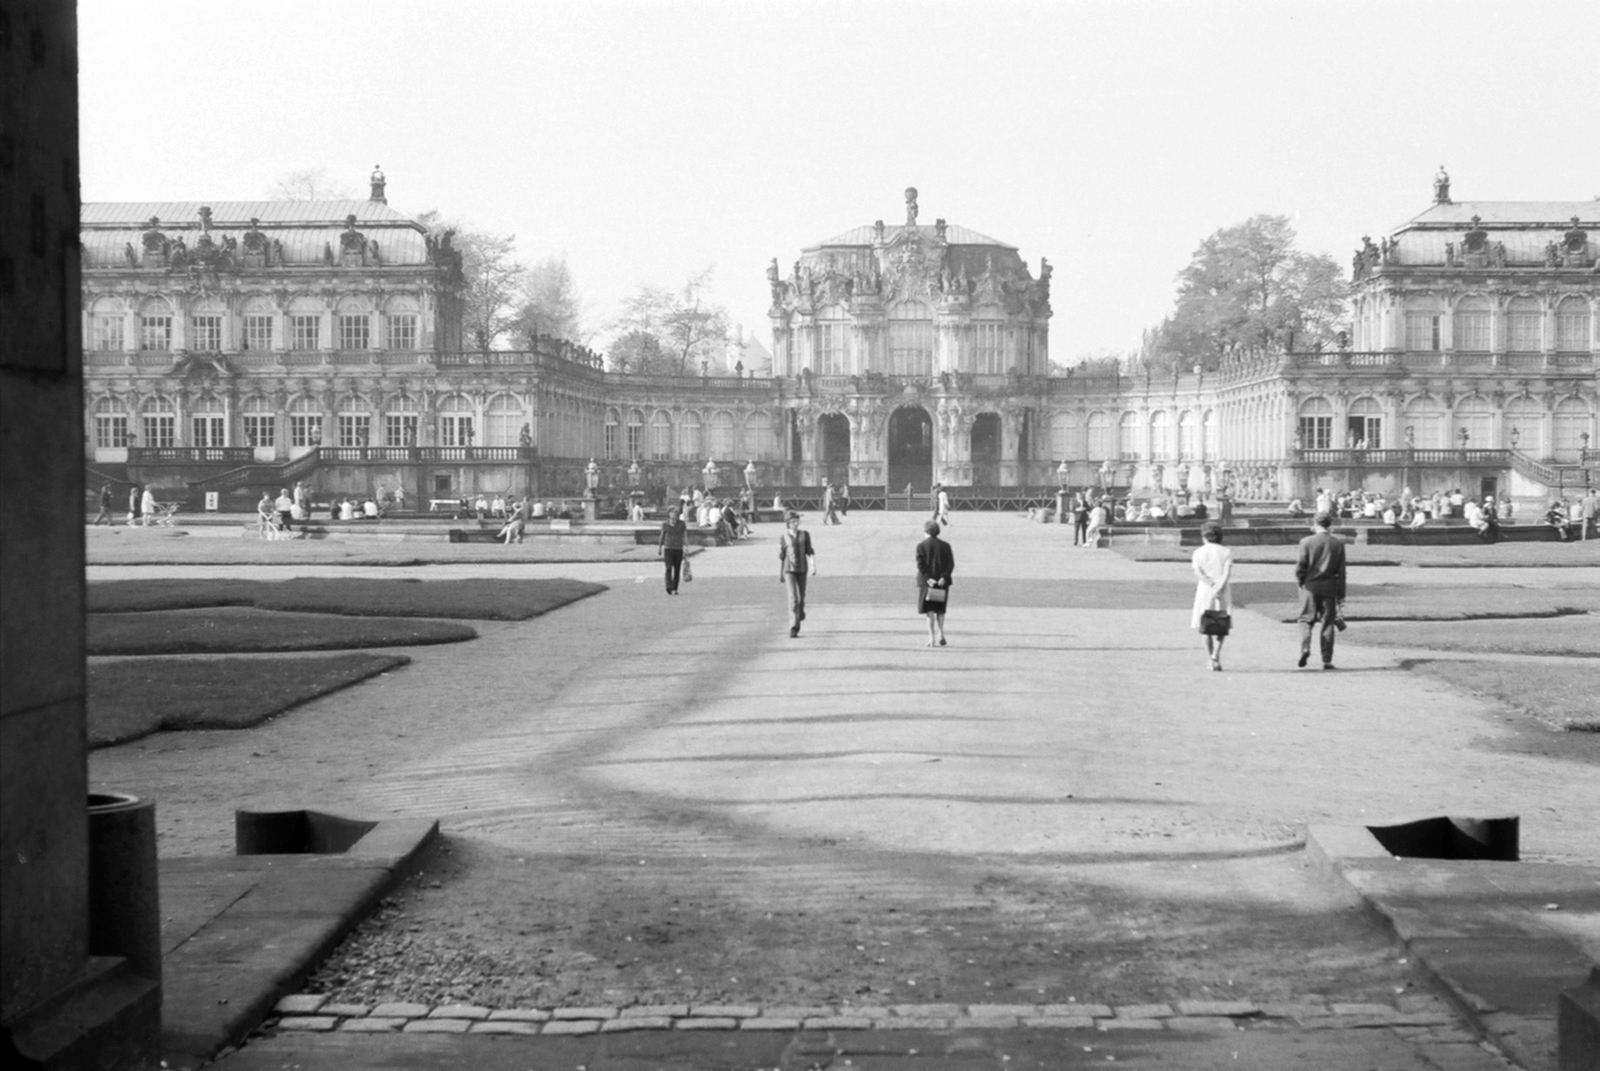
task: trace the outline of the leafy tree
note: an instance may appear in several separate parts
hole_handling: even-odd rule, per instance
[[[681,288],[674,290],[653,286],[642,286],[636,294],[625,300],[613,326],[621,331],[618,343],[629,336],[649,335],[657,342],[653,351],[636,337],[629,343],[631,350],[624,355],[627,370],[637,372],[650,371],[656,374],[688,375],[701,373],[728,374],[725,356],[730,340],[731,323],[726,309],[710,301],[706,294],[712,273],[710,268],[689,277]],[[612,347],[614,368],[625,363],[617,361],[617,342]],[[658,351],[662,360],[654,359]]]
[[[515,244],[514,236],[466,230],[456,234],[455,243],[461,253],[464,282],[463,295],[463,325],[467,341],[481,351],[488,351],[516,323],[523,296],[525,268],[513,259]]]
[[[1159,327],[1144,357],[1158,371],[1199,367],[1214,371],[1229,354],[1248,349],[1298,349],[1333,342],[1345,314],[1348,289],[1342,270],[1330,256],[1304,253],[1294,248],[1295,233],[1286,216],[1258,215],[1240,224],[1219,230],[1204,240],[1178,278],[1179,290],[1173,313]]]
[[[582,330],[583,310],[565,257],[550,257],[534,265],[527,271],[523,290],[526,297],[517,314],[515,332],[531,348],[535,336],[546,336],[581,343],[585,341]]]
[[[355,196],[349,186],[329,179],[326,168],[303,168],[290,172],[281,177],[268,193],[272,199],[295,201],[337,200],[352,200]]]
[[[611,371],[645,375],[665,375],[672,374],[674,367],[673,359],[662,351],[659,339],[648,331],[635,329],[626,332],[613,341],[608,354]]]

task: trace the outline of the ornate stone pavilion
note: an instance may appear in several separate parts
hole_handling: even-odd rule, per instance
[[[1353,260],[1354,298],[1350,348],[1315,354],[1254,355],[1228,366],[1214,394],[1223,429],[1222,452],[1283,494],[1305,494],[1317,487],[1363,487],[1386,491],[1458,487],[1470,494],[1506,494],[1534,501],[1591,481],[1596,464],[1597,362],[1600,338],[1600,202],[1456,202],[1441,168],[1431,206],[1375,243],[1365,237]]]
[[[1240,355],[1214,375],[1049,375],[1050,267],[1042,258],[1035,276],[1014,246],[941,219],[921,225],[916,190],[907,190],[904,223],[864,225],[802,250],[787,275],[768,265],[773,345],[771,376],[643,376],[603,371],[598,354],[556,341],[529,351],[462,351],[459,256],[449,243],[388,206],[380,171],[367,201],[85,205],[83,210],[85,391],[90,479],[133,478],[188,492],[254,492],[302,478],[326,494],[403,490],[412,503],[486,492],[576,495],[592,456],[609,491],[736,483],[752,460],[761,486],[817,487],[823,479],[847,481],[860,499],[943,482],[978,500],[1009,501],[1056,487],[1098,484],[1137,494],[1229,490],[1242,499],[1280,500],[1321,487],[1506,489],[1529,499],[1584,483],[1596,461],[1600,203],[1454,203],[1442,174],[1431,207],[1356,255],[1352,344],[1330,352]]]

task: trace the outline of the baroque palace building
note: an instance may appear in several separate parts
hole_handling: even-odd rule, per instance
[[[366,201],[84,205],[83,214],[85,397],[91,486],[106,478],[152,482],[165,494],[252,494],[301,479],[325,494],[392,493],[400,487],[411,504],[484,493],[579,495],[592,457],[604,491],[659,493],[691,483],[736,487],[753,461],[759,487],[817,488],[823,480],[848,483],[857,500],[945,483],[960,498],[1002,503],[1095,484],[1131,495],[1183,492],[1279,501],[1320,487],[1505,489],[1530,498],[1583,482],[1595,459],[1600,203],[1454,203],[1442,174],[1430,209],[1356,254],[1351,345],[1324,352],[1240,355],[1216,373],[1051,375],[1051,267],[1041,258],[1036,276],[1014,246],[941,219],[921,225],[916,190],[906,190],[904,223],[863,225],[802,250],[786,275],[775,260],[767,267],[773,345],[770,374],[646,376],[605,371],[598,355],[566,342],[540,339],[532,351],[469,351],[462,348],[461,263],[448,233],[437,235],[388,206],[381,170]]]

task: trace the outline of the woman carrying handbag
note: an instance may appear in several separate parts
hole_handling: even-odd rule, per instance
[[[1230,585],[1232,562],[1230,551],[1222,545],[1222,526],[1217,520],[1207,520],[1201,528],[1203,543],[1192,555],[1192,568],[1197,580],[1191,623],[1205,638],[1209,668],[1213,671],[1222,671],[1220,657],[1224,641],[1231,628],[1231,589]]]
[[[928,624],[928,647],[945,646],[944,622],[954,565],[953,552],[948,543],[938,538],[941,529],[937,521],[931,519],[924,523],[924,532],[929,536],[916,547],[915,559],[917,568],[918,612],[926,616]]]

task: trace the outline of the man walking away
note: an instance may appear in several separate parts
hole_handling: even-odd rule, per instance
[[[797,638],[805,615],[805,600],[808,575],[815,575],[815,556],[809,533],[800,528],[800,514],[791,510],[786,513],[786,530],[780,542],[780,581],[786,584],[789,599],[790,619],[789,638]]]
[[[1298,665],[1303,668],[1309,662],[1313,626],[1320,628],[1320,646],[1324,670],[1332,670],[1336,628],[1343,625],[1343,604],[1346,592],[1346,560],[1344,543],[1330,532],[1332,517],[1327,512],[1319,512],[1314,519],[1313,534],[1301,540],[1296,568],[1296,578],[1302,599],[1299,617],[1301,650]]]
[[[1600,521],[1600,490],[1591,488],[1583,499],[1581,540],[1587,540],[1590,536],[1591,530],[1596,528]],[[1600,531],[1596,531],[1595,535],[1600,536]]]
[[[93,523],[97,527],[103,519],[108,525],[114,526],[111,513],[113,497],[110,483],[103,483],[98,495],[99,511]]]

